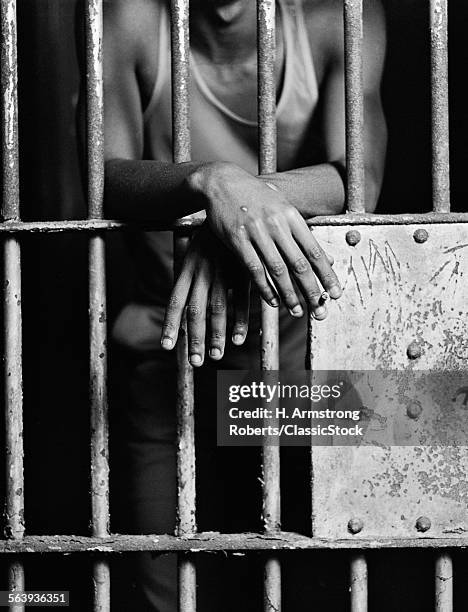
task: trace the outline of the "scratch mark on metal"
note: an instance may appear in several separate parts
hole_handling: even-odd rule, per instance
[[[350,260],[350,264],[347,272],[352,274],[354,278],[361,303],[362,306],[364,307],[365,304],[360,286],[358,277],[354,268],[353,262],[353,258],[351,255]]]
[[[430,279],[429,282],[432,283],[450,263],[450,260],[447,260],[434,274]]]
[[[468,247],[468,243],[466,243],[464,244],[455,246],[447,249],[442,252],[446,253],[452,253],[464,248]]]

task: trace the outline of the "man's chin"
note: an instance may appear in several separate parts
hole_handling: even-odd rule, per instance
[[[211,10],[215,13],[217,18],[224,23],[230,23],[236,20],[244,11],[250,0],[198,0],[194,4],[205,8],[209,6]]]

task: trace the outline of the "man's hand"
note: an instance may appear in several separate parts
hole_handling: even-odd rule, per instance
[[[225,347],[227,320],[227,295],[231,288],[234,308],[234,324],[232,334],[232,342],[237,345],[242,345],[247,335],[249,316],[250,281],[232,255],[213,234],[207,226],[203,226],[193,238],[185,256],[180,273],[175,284],[166,310],[161,339],[161,344],[164,349],[170,350],[175,346],[184,311],[186,308],[189,361],[195,368],[203,364],[205,352],[205,338],[208,338],[208,354],[214,360],[222,359]],[[209,331],[206,336],[207,323]]]
[[[318,319],[326,318],[326,308],[317,279],[331,298],[337,299],[341,296],[342,290],[328,258],[314,237],[301,215],[272,184],[268,184],[267,177],[259,179],[231,163],[212,163],[197,170],[187,179],[190,189],[205,196],[207,219],[213,231],[239,258],[249,272],[264,300],[272,306],[279,306],[279,301],[275,289],[293,316],[299,317],[303,315],[303,310],[293,284],[293,279],[302,293],[313,315]]]

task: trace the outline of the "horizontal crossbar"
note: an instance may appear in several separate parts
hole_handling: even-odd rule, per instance
[[[189,537],[179,537],[168,535],[124,535],[116,534],[103,538],[69,535],[45,536],[27,536],[20,540],[0,540],[0,554],[23,553],[54,553],[95,552],[116,553],[146,551],[157,552],[224,552],[287,551],[335,549],[352,549],[356,550],[410,548],[461,548],[468,547],[468,535],[443,538],[432,538],[424,537],[400,539],[396,538],[361,538],[327,539],[303,536],[295,533],[286,532],[264,535],[256,533],[222,534],[215,532],[203,532]]]
[[[91,219],[87,220],[33,221],[28,222],[16,221],[8,221],[0,222],[0,234],[33,233],[91,232],[112,231],[124,231],[149,230],[160,231],[173,230],[181,232],[188,231],[201,225],[205,219],[201,218],[188,219],[181,219],[174,223],[165,223],[150,221],[135,223],[112,220]],[[317,216],[307,222],[310,227],[319,226],[374,225],[404,225],[419,224],[424,225],[442,223],[468,223],[468,213],[435,213],[413,214],[385,215],[352,213],[332,216]]]

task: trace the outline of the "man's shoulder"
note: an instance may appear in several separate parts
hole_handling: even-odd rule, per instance
[[[319,23],[322,25],[327,25],[331,28],[335,29],[342,28],[343,24],[343,0],[302,0],[302,4],[306,22],[309,27],[313,27]],[[381,0],[363,0],[363,11],[365,20],[370,19],[382,18],[383,14],[383,6]]]
[[[305,22],[311,43],[325,53],[342,55],[344,40],[344,30],[343,0],[302,0]],[[381,0],[363,0],[363,10],[365,33],[379,36],[383,33],[384,25],[384,10]]]
[[[318,75],[325,73],[325,68],[332,57],[340,57],[343,53],[343,0],[302,0],[302,5],[305,23],[314,59],[314,62]]]

